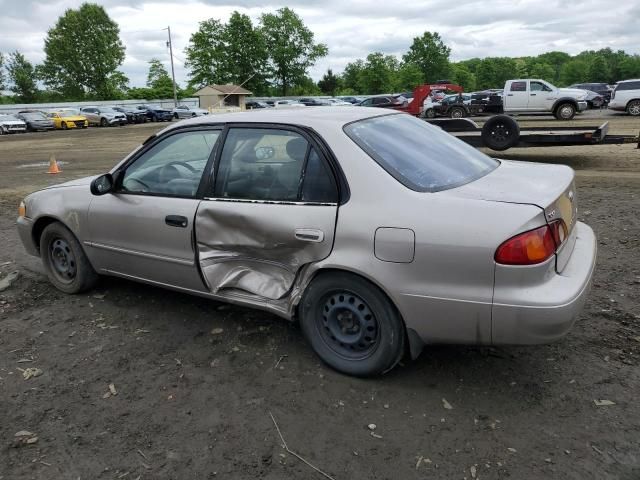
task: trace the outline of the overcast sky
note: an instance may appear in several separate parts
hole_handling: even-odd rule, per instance
[[[317,41],[329,45],[329,55],[317,63],[309,73],[316,81],[328,67],[339,73],[347,63],[375,51],[401,56],[409,47],[413,38],[426,30],[437,31],[451,48],[453,61],[475,57],[536,55],[553,49],[575,54],[587,49],[599,49],[607,46],[633,53],[640,53],[640,0],[606,0],[590,1],[568,0],[460,0],[456,1],[426,0],[401,1],[359,0],[292,1],[284,4],[263,0],[155,0],[114,0],[95,2],[105,6],[108,13],[120,26],[122,38],[126,46],[126,59],[121,68],[135,86],[144,86],[149,59],[156,57],[169,64],[165,27],[171,25],[177,81],[184,85],[188,75],[183,66],[184,50],[190,35],[197,30],[198,22],[212,17],[226,21],[234,9],[247,14],[256,22],[261,13],[287,6],[293,8],[315,34]],[[46,32],[66,9],[80,6],[82,0],[0,0],[0,51],[5,53],[19,49],[35,64],[43,60],[43,43]]]

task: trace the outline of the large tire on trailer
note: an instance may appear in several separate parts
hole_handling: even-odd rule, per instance
[[[321,274],[309,285],[299,306],[300,322],[303,333],[318,356],[331,367],[346,374],[357,376],[369,376],[382,374],[391,369],[399,362],[404,354],[406,333],[403,321],[393,304],[379,288],[359,276],[344,272]]]
[[[571,103],[565,102],[557,106],[555,111],[555,115],[556,119],[561,120],[571,120],[575,116],[576,110],[575,106]]]
[[[449,111],[449,117],[452,118],[464,118],[466,115],[465,109],[461,107],[452,107]]]
[[[640,100],[633,100],[627,104],[626,110],[629,115],[636,116],[640,116]]]
[[[481,137],[485,146],[496,151],[504,151],[518,144],[520,132],[518,123],[512,117],[505,115],[497,115],[488,119],[482,127]]]

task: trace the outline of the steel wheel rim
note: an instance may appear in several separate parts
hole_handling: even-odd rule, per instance
[[[462,112],[459,110],[457,109],[452,112],[452,118],[461,118],[462,116]]]
[[[50,256],[50,265],[55,276],[63,283],[71,283],[75,279],[77,271],[77,262],[69,244],[63,238],[56,238],[51,242],[49,250]]]
[[[491,131],[491,135],[492,139],[501,144],[505,143],[511,135],[511,132],[504,123],[500,123],[495,125]]]
[[[573,110],[571,107],[565,106],[566,107],[562,107],[560,111],[562,117],[565,118],[570,118],[573,112]]]
[[[364,300],[356,294],[345,290],[327,293],[320,302],[320,311],[317,317],[317,326],[321,337],[328,348],[341,357],[352,360],[361,360],[370,357],[377,348],[380,331],[380,327],[376,316]]]

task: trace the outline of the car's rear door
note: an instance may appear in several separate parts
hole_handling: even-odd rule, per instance
[[[504,92],[507,96],[506,101],[507,110],[516,111],[516,110],[523,111],[528,110],[529,100],[528,81],[512,81],[508,92]]]
[[[147,146],[117,174],[116,189],[114,193],[93,197],[89,207],[89,238],[87,251],[94,267],[104,272],[191,290],[204,291],[204,286],[198,271],[194,238],[194,219],[200,202],[203,173],[210,168],[217,142],[222,132],[222,128],[205,128],[179,129],[169,132]]]
[[[223,146],[216,157],[215,178],[198,209],[196,217],[196,239],[201,270],[210,291],[221,296],[247,296],[260,301],[270,301],[286,296],[300,271],[309,265],[327,257],[332,251],[338,203],[338,188],[334,169],[323,154],[321,146],[306,133],[293,127],[252,125],[231,127],[227,131]]]

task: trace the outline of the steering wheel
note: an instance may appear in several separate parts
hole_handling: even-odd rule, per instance
[[[163,168],[170,167],[168,166],[178,165],[183,167],[187,169],[189,172],[194,174],[197,173],[197,170],[187,163],[182,161],[172,161],[161,167]]]
[[[147,184],[140,180],[136,178],[129,178],[128,177],[127,182],[131,182],[132,181],[142,186],[143,188],[141,191],[145,192],[150,190],[150,188]],[[129,191],[134,191],[136,190],[132,190],[126,187],[125,188]]]

